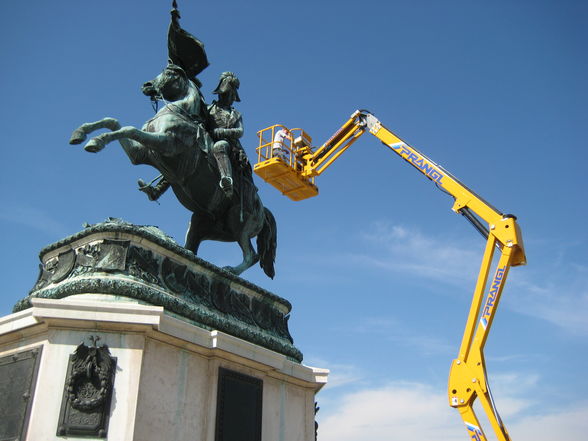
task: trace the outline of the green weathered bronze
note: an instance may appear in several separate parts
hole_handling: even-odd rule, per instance
[[[111,356],[108,346],[104,345],[97,346],[97,342],[101,338],[96,336],[90,336],[93,345],[88,346],[83,342],[78,345],[74,353],[70,355],[64,389],[57,433],[59,437],[76,436],[80,437],[107,438],[109,421],[117,359]]]
[[[223,269],[217,267],[195,256],[156,227],[133,225],[117,219],[110,219],[105,222],[89,226],[82,231],[45,248],[40,252],[41,266],[38,280],[28,296],[15,304],[14,313],[32,306],[31,298],[59,299],[74,295],[104,294],[113,299],[130,298],[142,303],[163,306],[166,314],[170,314],[209,330],[218,330],[285,355],[294,361],[302,361],[302,354],[294,345],[288,329],[288,322],[291,305],[288,301]]]
[[[208,65],[204,47],[200,41],[179,27],[177,9],[174,7],[168,38],[170,64],[153,80],[144,84],[143,93],[155,100],[162,100],[165,105],[140,129],[130,126],[122,127],[116,119],[108,118],[84,124],[73,132],[70,143],[77,144],[84,142],[88,135],[98,129],[109,129],[110,131],[91,138],[84,147],[87,152],[100,152],[108,143],[118,140],[132,163],[151,165],[163,175],[155,190],[140,181],[143,190],[153,199],[170,186],[181,204],[193,213],[188,230],[185,247],[195,253],[203,240],[236,241],[242,249],[243,259],[240,264],[225,269],[238,275],[259,261],[264,272],[272,279],[275,274],[274,265],[277,243],[277,230],[275,220],[271,212],[263,206],[251,177],[251,168],[239,141],[243,133],[241,114],[232,107],[233,101],[239,101],[238,93],[239,81],[234,73],[222,73],[217,89],[218,99],[208,108],[200,91],[200,82],[194,77]],[[257,253],[250,241],[257,236]]]

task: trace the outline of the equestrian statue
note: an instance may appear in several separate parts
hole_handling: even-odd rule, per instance
[[[251,167],[239,140],[243,133],[242,115],[231,106],[240,100],[238,93],[239,80],[233,72],[223,72],[214,93],[219,97],[208,107],[200,91],[201,83],[195,76],[209,65],[203,44],[179,26],[179,14],[174,7],[168,34],[169,64],[157,77],[143,85],[142,91],[154,101],[162,101],[165,105],[140,129],[130,126],[123,127],[116,119],[107,117],[99,121],[83,124],[73,132],[69,144],[80,144],[86,140],[89,134],[99,129],[111,130],[90,138],[84,147],[87,152],[100,152],[108,143],[118,140],[132,164],[147,164],[157,169],[161,174],[155,187],[139,180],[140,190],[146,193],[150,200],[155,200],[170,187],[181,204],[193,213],[186,236],[185,248],[197,253],[200,244],[204,239],[228,242],[236,241],[242,249],[243,259],[239,265],[224,268],[237,276],[258,262],[265,273],[271,278],[275,276],[274,264],[277,242],[276,222],[271,212],[263,206],[252,178]],[[257,236],[257,253],[250,241]]]

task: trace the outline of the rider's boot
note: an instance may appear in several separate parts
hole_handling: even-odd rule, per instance
[[[170,187],[170,183],[163,177],[155,186],[151,186],[141,179],[138,180],[139,190],[145,193],[148,197],[150,201],[154,201],[158,200],[165,191]]]
[[[213,154],[216,160],[221,177],[219,185],[227,197],[231,197],[233,193],[233,187],[232,170],[228,154],[228,143],[225,141],[218,141],[213,148]]]

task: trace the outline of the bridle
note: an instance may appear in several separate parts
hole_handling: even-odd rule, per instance
[[[167,109],[172,113],[176,115],[186,122],[192,124],[198,124],[203,123],[198,116],[191,114],[180,106],[176,104],[165,99],[161,91],[159,86],[154,84],[153,87],[156,93],[150,97],[155,116],[149,120],[150,122],[166,113],[159,114],[158,104],[160,100],[164,103],[164,107],[160,110]]]

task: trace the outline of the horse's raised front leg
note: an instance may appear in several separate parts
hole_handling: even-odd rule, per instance
[[[172,138],[164,133],[152,133],[146,132],[131,126],[125,126],[116,131],[103,133],[93,138],[85,145],[84,149],[89,152],[95,153],[100,151],[109,143],[116,140],[129,139],[133,140],[141,144],[146,148],[156,150],[163,154],[172,153],[175,147]]]
[[[97,130],[105,128],[114,131],[121,129],[121,126],[117,119],[107,117],[101,120],[95,122],[83,124],[72,133],[69,143],[73,145],[80,144],[87,139],[87,135]],[[130,139],[124,138],[120,138],[119,142],[133,165],[142,164],[150,164],[149,159],[146,153],[146,149],[139,143]]]
[[[95,122],[83,124],[72,133],[69,143],[73,145],[81,144],[86,139],[87,135],[97,130],[101,129],[106,128],[112,131],[120,130],[121,126],[120,124],[116,119],[107,117],[101,120]]]

